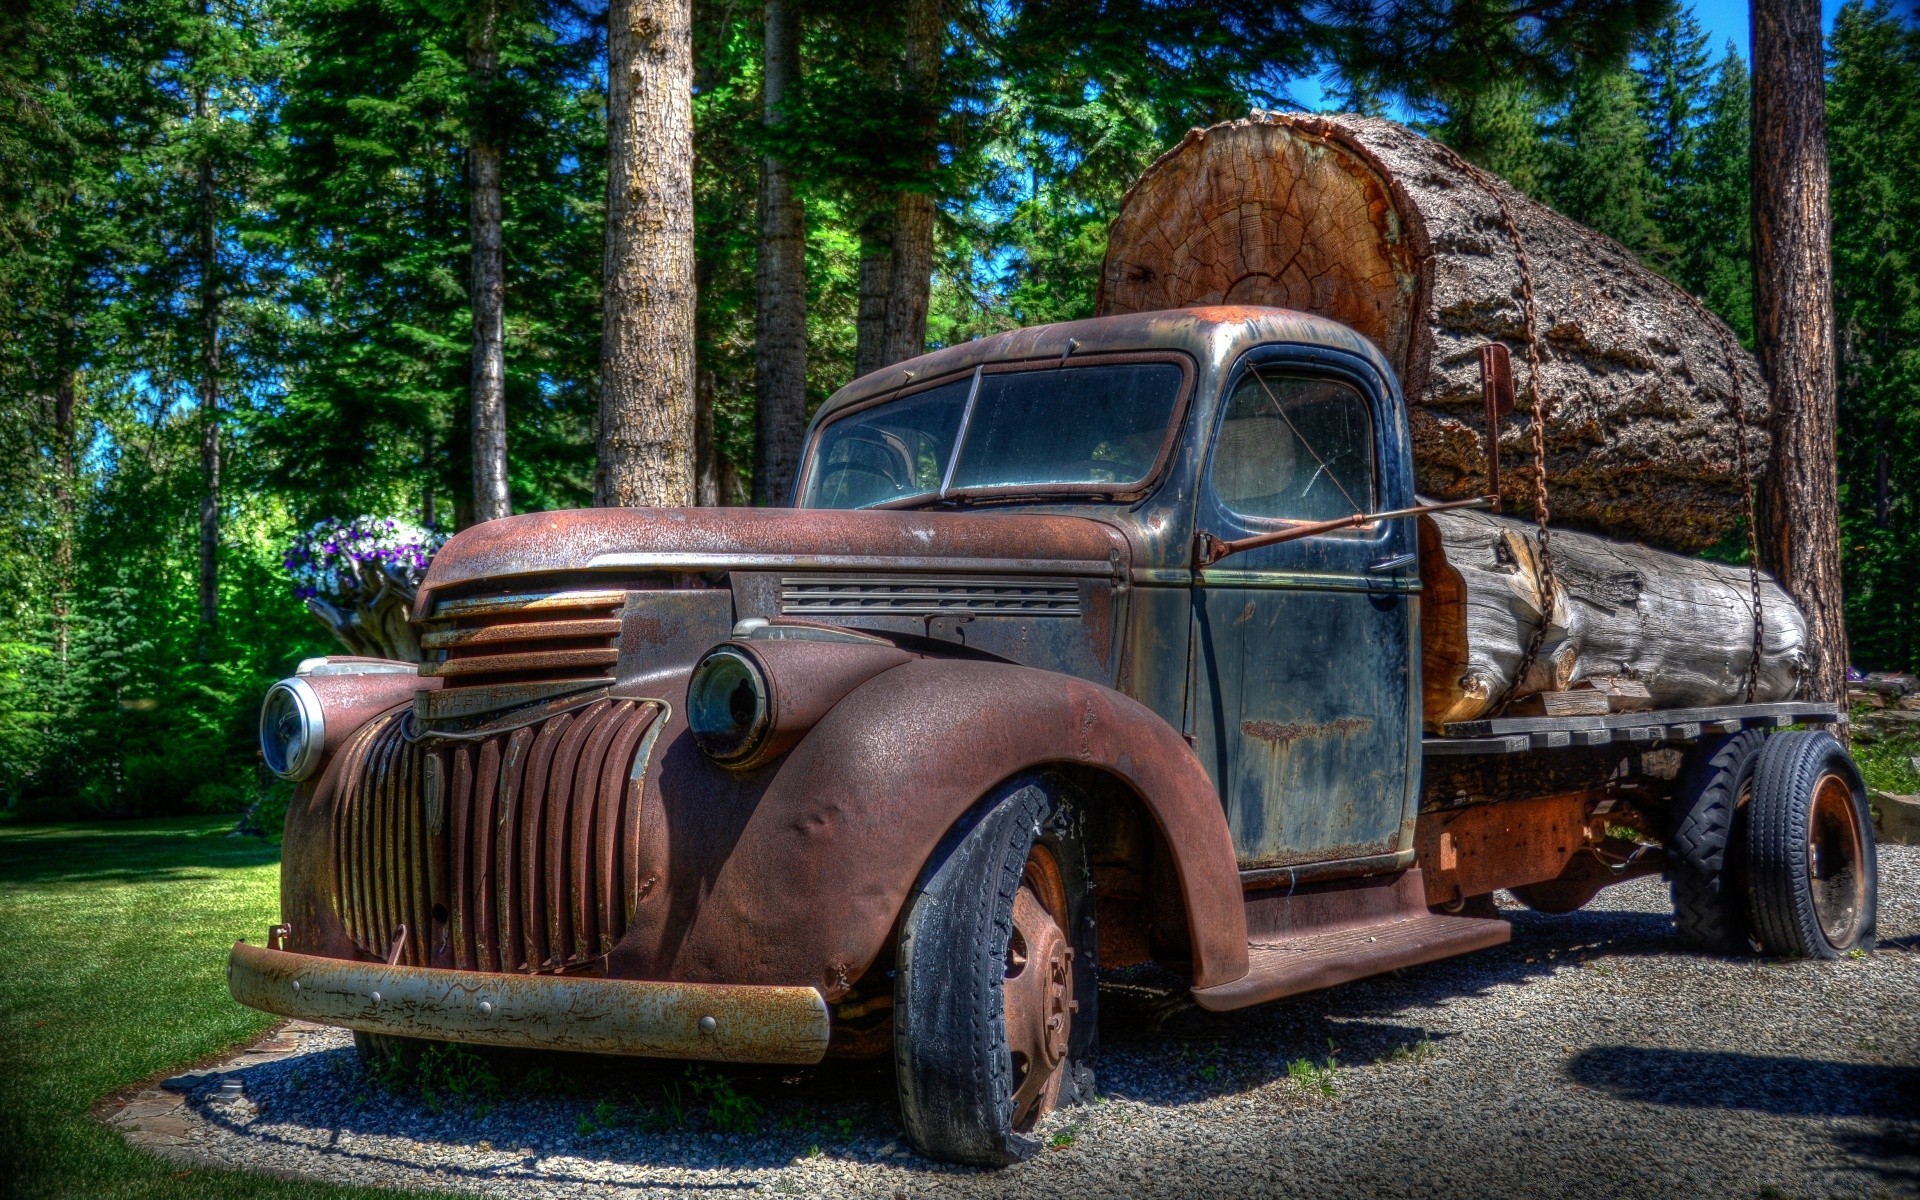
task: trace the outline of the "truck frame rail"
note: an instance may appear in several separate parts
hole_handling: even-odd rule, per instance
[[[1843,710],[1835,704],[1804,701],[1790,701],[1595,715],[1486,718],[1444,725],[1441,735],[1423,737],[1422,752],[1428,756],[1517,754],[1528,751],[1625,743],[1692,743],[1708,736],[1734,733],[1746,728],[1774,728],[1806,721],[1831,722],[1843,719]]]

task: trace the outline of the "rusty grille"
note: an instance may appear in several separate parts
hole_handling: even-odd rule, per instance
[[[373,722],[351,745],[335,820],[337,910],[358,947],[384,960],[400,940],[400,963],[489,971],[559,971],[599,958],[619,942],[637,902],[641,788],[637,785],[659,709],[657,702],[599,699],[580,709],[476,741],[406,740],[402,713]]]
[[[420,639],[429,660],[420,667],[421,675],[442,677],[447,688],[571,680],[611,679],[619,653],[620,611],[628,598],[625,590],[604,589],[531,593],[446,600],[435,604]]]
[[[781,612],[788,615],[827,615],[853,613],[912,615],[1008,613],[1079,616],[1082,610],[1079,585],[1074,580],[966,578],[846,578],[790,577],[781,579]]]

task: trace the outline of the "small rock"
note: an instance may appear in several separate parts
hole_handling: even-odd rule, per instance
[[[1877,838],[1880,842],[1908,845],[1920,845],[1920,796],[1900,795],[1873,790],[1869,796]]]

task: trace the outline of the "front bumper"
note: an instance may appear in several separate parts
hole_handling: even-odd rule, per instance
[[[811,1064],[824,1058],[830,1031],[828,1006],[814,988],[657,982],[602,978],[488,973],[353,962],[240,944],[233,946],[228,965],[229,990],[237,1002],[278,1015],[374,1033],[501,1046],[742,1063]]]

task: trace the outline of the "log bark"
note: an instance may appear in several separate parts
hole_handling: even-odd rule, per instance
[[[1638,681],[1656,708],[1743,703],[1754,633],[1746,569],[1695,559],[1588,534],[1556,530],[1551,544],[1558,584],[1546,640],[1515,697],[1564,692],[1584,685],[1609,693],[1615,680]],[[1479,512],[1457,511],[1420,517],[1423,707],[1429,729],[1486,715],[1519,666],[1541,614],[1532,524]],[[1791,599],[1772,579],[1762,579],[1763,652],[1755,702],[1798,698],[1809,670],[1807,622]]]
[[[1527,249],[1536,301],[1551,508],[1555,522],[1606,531],[1687,552],[1717,543],[1743,514],[1732,427],[1726,327],[1614,241],[1571,221],[1483,173],[1477,178],[1447,149],[1392,122],[1363,116],[1259,115],[1192,134],[1152,166],[1130,190],[1111,229],[1098,311],[1120,313],[1203,305],[1271,305],[1305,310],[1337,319],[1373,339],[1399,374],[1408,398],[1419,488],[1447,500],[1479,494],[1486,484],[1477,347],[1492,339],[1509,344],[1521,410],[1502,424],[1502,488],[1510,510],[1527,511],[1534,481],[1519,262],[1494,193],[1505,199]],[[1734,345],[1752,462],[1764,459],[1766,398],[1757,365]]]
[[[1812,698],[1843,700],[1848,659],[1843,607],[1835,452],[1834,322],[1830,250],[1831,223],[1824,101],[1824,48],[1819,0],[1755,0],[1751,8],[1753,59],[1752,162],[1755,339],[1769,383],[1772,415],[1759,526],[1761,559],[1809,614]]]
[[[608,11],[609,97],[609,159],[601,395],[595,505],[686,507],[694,501],[694,290],[691,0],[611,0]]]
[[[757,428],[753,502],[760,505],[783,506],[789,504],[806,423],[806,289],[804,209],[795,189],[789,166],[777,151],[762,156],[760,183],[760,232],[757,261],[756,362]],[[763,122],[771,131],[782,123],[786,92],[799,73],[799,18],[788,0],[767,0],[764,7]]]
[[[475,95],[473,127],[470,135],[472,371],[471,386],[474,520],[484,522],[510,515],[504,384],[504,274],[502,194],[502,149],[498,139],[497,104],[494,97],[499,65],[498,37],[502,14],[501,0],[484,0],[473,11],[467,50],[468,79]]]

